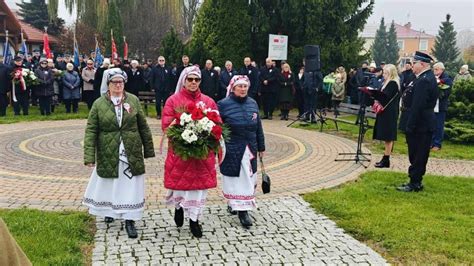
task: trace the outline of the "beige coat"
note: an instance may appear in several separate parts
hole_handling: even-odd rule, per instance
[[[86,67],[82,71],[83,86],[83,90],[86,91],[93,91],[93,82],[95,75],[96,69],[94,68],[90,69]]]

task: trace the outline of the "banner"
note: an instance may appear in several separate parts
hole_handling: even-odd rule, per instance
[[[101,52],[97,38],[96,36],[95,41],[96,42],[95,55],[94,62],[95,68],[99,68],[102,64],[104,59],[101,53]]]
[[[49,44],[49,40],[47,32],[45,32],[43,36],[43,54],[45,54],[48,59],[52,59],[52,56]]]
[[[3,54],[3,62],[5,65],[9,65],[12,59],[12,55],[10,49],[8,34],[8,31],[6,31],[6,40],[3,49],[4,49]]]
[[[277,35],[269,34],[269,40],[268,57],[272,59],[273,60],[287,60],[288,42],[288,36],[284,35]]]
[[[128,60],[128,43],[126,42],[126,38],[127,37],[123,36],[124,42],[124,54],[123,58],[124,60]]]

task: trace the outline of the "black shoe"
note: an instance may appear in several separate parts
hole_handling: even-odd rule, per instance
[[[126,220],[125,223],[125,228],[130,239],[131,238],[137,238],[138,236],[135,225],[135,222],[131,220]]]
[[[374,167],[375,166],[377,168],[389,168],[390,166],[390,161],[389,156],[383,156],[383,157],[380,162],[375,163]]]
[[[195,222],[190,219],[190,229],[194,237],[199,238],[203,237],[202,236],[202,228],[198,221]]]
[[[242,226],[247,228],[251,226],[252,226],[252,221],[248,213],[248,211],[240,211],[238,212],[239,216],[239,219]]]
[[[105,217],[104,220],[104,222],[109,224],[110,223],[114,222],[114,218],[110,217]]]
[[[266,116],[264,116],[260,119],[268,119],[269,117],[265,115]]]
[[[231,207],[229,206],[228,205],[227,210],[231,215],[236,215],[237,213],[237,211],[233,211]]]
[[[397,187],[397,190],[403,192],[417,192],[422,191],[424,187],[420,184],[421,185],[408,184],[407,185],[403,185],[399,187]]]
[[[184,223],[184,212],[183,208],[178,208],[180,209],[175,209],[174,220],[177,227],[182,227]]]

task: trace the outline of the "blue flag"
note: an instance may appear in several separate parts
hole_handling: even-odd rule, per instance
[[[9,65],[12,59],[12,55],[10,50],[10,46],[8,40],[8,36],[4,45],[3,58],[3,62],[5,65]]]
[[[77,43],[75,40],[74,45],[74,60],[73,62],[76,67],[79,67],[80,63],[79,57],[79,53]]]
[[[94,62],[95,68],[99,68],[102,64],[104,59],[101,53],[100,47],[97,44],[95,51],[95,60]]]
[[[26,57],[28,53],[28,49],[25,41],[23,39],[22,44],[19,51],[22,52]]]

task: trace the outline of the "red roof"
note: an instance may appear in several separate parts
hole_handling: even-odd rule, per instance
[[[435,38],[435,36],[428,34],[425,33],[421,31],[415,30],[411,28],[411,24],[409,22],[407,25],[403,26],[399,24],[395,23],[395,27],[397,34],[397,38],[402,39],[413,38],[417,38],[430,39]],[[366,38],[375,38],[376,32],[379,27],[379,25],[372,24],[374,25],[366,25],[363,31],[360,35],[361,37]],[[390,24],[387,25],[387,31],[389,30]]]
[[[44,32],[23,21],[19,20],[22,29],[24,33],[24,36],[27,42],[42,43],[43,41],[43,34]],[[49,42],[52,43],[58,43],[59,41],[57,38],[51,35],[48,35]]]
[[[6,15],[7,25],[14,25],[16,29],[17,27],[18,33],[21,26],[20,26],[19,22],[16,17],[10,9],[5,2],[6,1],[1,0],[0,3],[0,11],[4,11]]]

